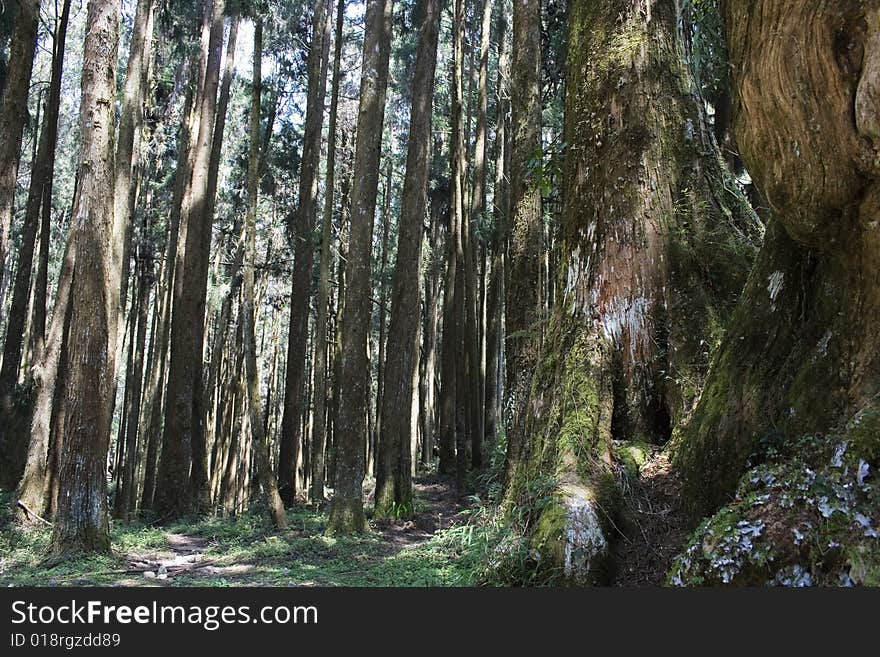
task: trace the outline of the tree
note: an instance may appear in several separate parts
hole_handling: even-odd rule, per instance
[[[314,228],[316,212],[321,143],[328,62],[329,40],[326,28],[328,24],[328,0],[317,0],[314,9],[311,45],[308,58],[308,89],[302,158],[300,170],[298,203],[291,232],[294,242],[294,271],[291,283],[291,312],[284,410],[280,442],[279,475],[282,498],[288,507],[294,503],[296,490],[296,468],[301,441],[302,419],[306,389],[305,360],[308,337],[309,304],[311,297],[311,285],[314,256]]]
[[[81,551],[109,551],[110,543],[107,514],[105,463],[110,437],[115,352],[113,345],[119,289],[118,272],[113,271],[112,242],[113,225],[112,200],[114,192],[113,113],[119,16],[118,4],[110,0],[89,0],[82,77],[82,149],[79,178],[69,237],[75,249],[65,343],[61,356],[64,388],[59,400],[63,441],[58,480],[57,510],[52,535],[52,551],[60,557]]]
[[[539,284],[542,235],[541,176],[542,151],[541,134],[542,117],[541,84],[541,0],[525,0],[513,3],[513,28],[511,92],[512,103],[510,208],[508,260],[506,264],[505,299],[506,340],[505,345],[506,399],[512,399],[514,416],[508,431],[506,479],[510,480],[523,438],[522,413],[528,394],[529,379],[537,357],[540,340],[538,288]]]
[[[40,234],[40,259],[33,298],[34,320],[30,328],[36,342],[41,343],[45,329],[45,312],[52,183],[54,172],[65,43],[70,10],[70,0],[66,0],[62,7],[55,34],[49,94],[45,109],[37,154],[30,181],[17,268],[15,276],[0,375],[0,486],[12,488],[18,484],[23,473],[27,451],[28,432],[23,427],[28,421],[11,397],[21,370],[28,299],[31,286],[32,267],[38,229]],[[42,354],[40,347],[34,350],[37,358]]]
[[[153,0],[140,0],[137,7],[129,55],[126,81],[117,142],[115,189],[126,190],[128,194],[116,194],[114,198],[114,220],[120,227],[118,259],[121,275],[119,330],[124,326],[123,316],[126,295],[133,228],[132,221],[136,203],[140,165],[145,92],[149,85],[149,63],[152,56],[152,37],[154,14]],[[152,282],[152,260],[144,226],[138,243],[135,294],[132,303],[132,338],[130,342],[130,366],[127,370],[126,405],[123,414],[125,437],[122,464],[114,512],[119,517],[127,518],[134,507],[136,483],[135,476],[140,419],[141,397],[150,291]]]
[[[204,22],[210,27],[208,46],[204,55],[205,73],[200,85],[196,139],[193,144],[192,163],[187,193],[188,201],[183,204],[174,280],[166,406],[162,445],[154,503],[155,510],[162,518],[178,517],[203,508],[207,482],[200,475],[206,475],[206,454],[200,453],[204,437],[204,417],[201,397],[205,307],[210,242],[216,179],[215,163],[219,158],[219,142],[222,138],[222,122],[218,127],[220,133],[216,139],[214,133],[217,110],[217,94],[223,38],[224,0],[204,0]]]
[[[393,0],[367,0],[356,146],[353,174],[351,225],[342,326],[343,342],[341,357],[340,405],[337,432],[336,483],[327,530],[331,534],[345,534],[362,531],[365,525],[362,496],[362,485],[365,471],[364,446],[367,429],[364,411],[367,405],[367,393],[364,375],[369,365],[367,358],[367,336],[370,318],[370,283],[372,234],[378,184],[378,174],[391,42],[391,23]]]
[[[683,426],[709,368],[708,353],[726,324],[750,267],[760,233],[758,221],[723,166],[678,37],[676,2],[654,2],[649,12],[624,0],[599,4],[580,0],[571,5],[565,134],[569,152],[565,162],[559,300],[550,319],[533,380],[523,435],[528,437],[517,454],[507,502],[529,507],[536,475],[553,473],[549,488],[537,494],[551,497],[531,521],[532,541],[573,582],[601,581],[616,505],[615,465],[631,442],[663,445]]]
[[[10,234],[14,205],[14,200],[21,150],[22,134],[27,116],[27,103],[35,52],[39,11],[39,0],[16,0],[17,14],[14,31],[10,42],[9,63],[5,77],[5,84],[0,102],[0,134],[4,135],[0,151],[0,300],[5,299],[7,272],[6,260],[9,250]],[[0,304],[0,324],[3,318],[2,302]]]
[[[257,200],[259,177],[259,158],[261,98],[262,18],[257,18],[255,22],[253,66],[252,97],[249,138],[250,142],[248,161],[247,184],[248,201],[244,234],[243,300],[242,313],[250,431],[254,447],[258,476],[268,501],[271,518],[275,527],[283,530],[287,525],[286,515],[275,477],[270,465],[269,448],[262,419],[255,327],[256,310],[254,296],[254,271]]]
[[[423,234],[423,222],[426,211],[432,123],[432,105],[441,9],[441,0],[425,0],[414,71],[406,170],[401,204],[396,262],[392,280],[391,313],[386,354],[384,393],[381,400],[381,431],[378,438],[378,452],[376,494],[376,515],[390,514],[396,509],[411,509],[412,501],[411,464],[412,460],[412,428],[408,410],[413,393],[413,368],[418,358],[420,289],[419,272]]]
[[[470,376],[470,388],[469,395],[471,407],[470,422],[472,464],[477,469],[482,466],[485,422],[484,373],[482,342],[483,338],[481,294],[483,278],[478,282],[477,256],[479,237],[478,227],[484,224],[486,173],[489,57],[493,0],[483,0],[480,37],[478,82],[477,87],[476,130],[474,148],[473,178],[467,237],[467,271],[469,299],[468,306],[468,357]]]
[[[450,226],[447,239],[447,262],[443,306],[443,330],[441,363],[439,472],[443,474],[455,474],[458,488],[462,494],[467,464],[467,404],[468,386],[465,350],[466,338],[465,292],[463,223],[464,218],[465,153],[463,107],[463,27],[464,13],[462,0],[455,0],[452,25],[453,53],[451,65],[452,89],[450,107],[451,139],[450,156],[451,179],[450,192]]]
[[[734,82],[733,129],[745,165],[769,205],[770,217],[766,238],[727,333],[715,359],[708,382],[674,455],[684,474],[686,503],[695,514],[711,512],[729,499],[751,456],[768,443],[782,449],[797,437],[841,430],[854,445],[860,418],[866,418],[859,431],[876,435],[876,400],[880,388],[878,336],[874,320],[880,309],[880,294],[877,231],[880,122],[878,118],[878,32],[880,3],[855,1],[784,6],[772,2],[731,0],[724,9]]]
[[[331,98],[328,126],[327,166],[321,240],[319,284],[316,302],[317,312],[315,331],[314,371],[314,424],[312,432],[312,447],[311,498],[313,502],[324,502],[325,457],[327,426],[327,365],[329,288],[330,284],[332,226],[336,172],[336,152],[340,75],[345,7],[345,0],[338,0],[336,17]],[[329,21],[327,21],[324,39],[329,43]]]
[[[503,3],[499,3],[497,26],[498,58],[495,112],[495,176],[493,192],[493,224],[489,241],[489,249],[492,253],[487,286],[486,371],[484,404],[485,422],[484,434],[487,441],[494,443],[503,420],[501,413],[501,387],[503,357],[502,324],[504,293],[504,275],[506,223],[509,211],[509,194],[507,170],[509,148],[507,142],[508,131],[507,127],[509,103],[507,84],[510,61],[506,40],[507,22]]]

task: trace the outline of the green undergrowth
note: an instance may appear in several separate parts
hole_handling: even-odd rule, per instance
[[[752,458],[753,467],[742,477],[734,500],[700,525],[671,571],[669,581],[674,585],[880,586],[880,476],[880,409],[863,411],[842,430],[827,436],[807,436],[789,445],[780,445],[768,438]]]
[[[263,514],[242,515],[235,518],[213,518],[156,527],[136,522],[126,524],[113,522],[111,528],[113,554],[85,557],[54,565],[44,561],[50,538],[49,528],[22,529],[9,521],[9,494],[2,494],[3,520],[0,529],[0,586],[299,586],[463,586],[503,584],[516,559],[528,556],[509,548],[511,544],[501,542],[510,534],[493,506],[476,506],[463,514],[460,524],[437,532],[425,540],[399,544],[375,527],[358,537],[324,537],[327,515],[319,510],[299,509],[289,512],[289,529],[279,534]],[[178,573],[170,566],[165,581],[143,576],[148,564],[172,563],[175,558],[189,554],[191,550],[173,551],[173,538],[183,537],[197,547],[198,561]]]

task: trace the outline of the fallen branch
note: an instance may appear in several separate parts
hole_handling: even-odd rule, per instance
[[[17,506],[24,510],[28,515],[43,523],[49,527],[54,526],[50,522],[41,517],[28,507],[22,500],[17,500]]]

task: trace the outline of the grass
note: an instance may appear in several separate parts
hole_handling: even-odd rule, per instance
[[[318,510],[298,509],[289,511],[289,529],[278,534],[264,515],[244,515],[233,518],[210,518],[178,523],[159,528],[139,523],[111,523],[113,554],[73,560],[49,567],[44,562],[51,532],[48,528],[23,529],[9,520],[11,496],[0,492],[0,504],[6,517],[0,517],[0,586],[63,586],[67,585],[128,586],[298,586],[466,586],[482,581],[483,568],[495,546],[498,529],[484,509],[475,513],[468,523],[436,532],[425,541],[401,546],[376,529],[358,537],[325,538],[326,515]],[[167,580],[148,579],[143,573],[151,564],[170,563],[182,553],[174,551],[167,537],[179,534],[198,544],[199,560],[182,572],[169,571]],[[142,564],[132,568],[133,561]]]

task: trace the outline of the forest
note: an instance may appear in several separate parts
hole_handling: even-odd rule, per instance
[[[154,586],[880,586],[880,0],[5,0],[0,12],[0,584]]]

